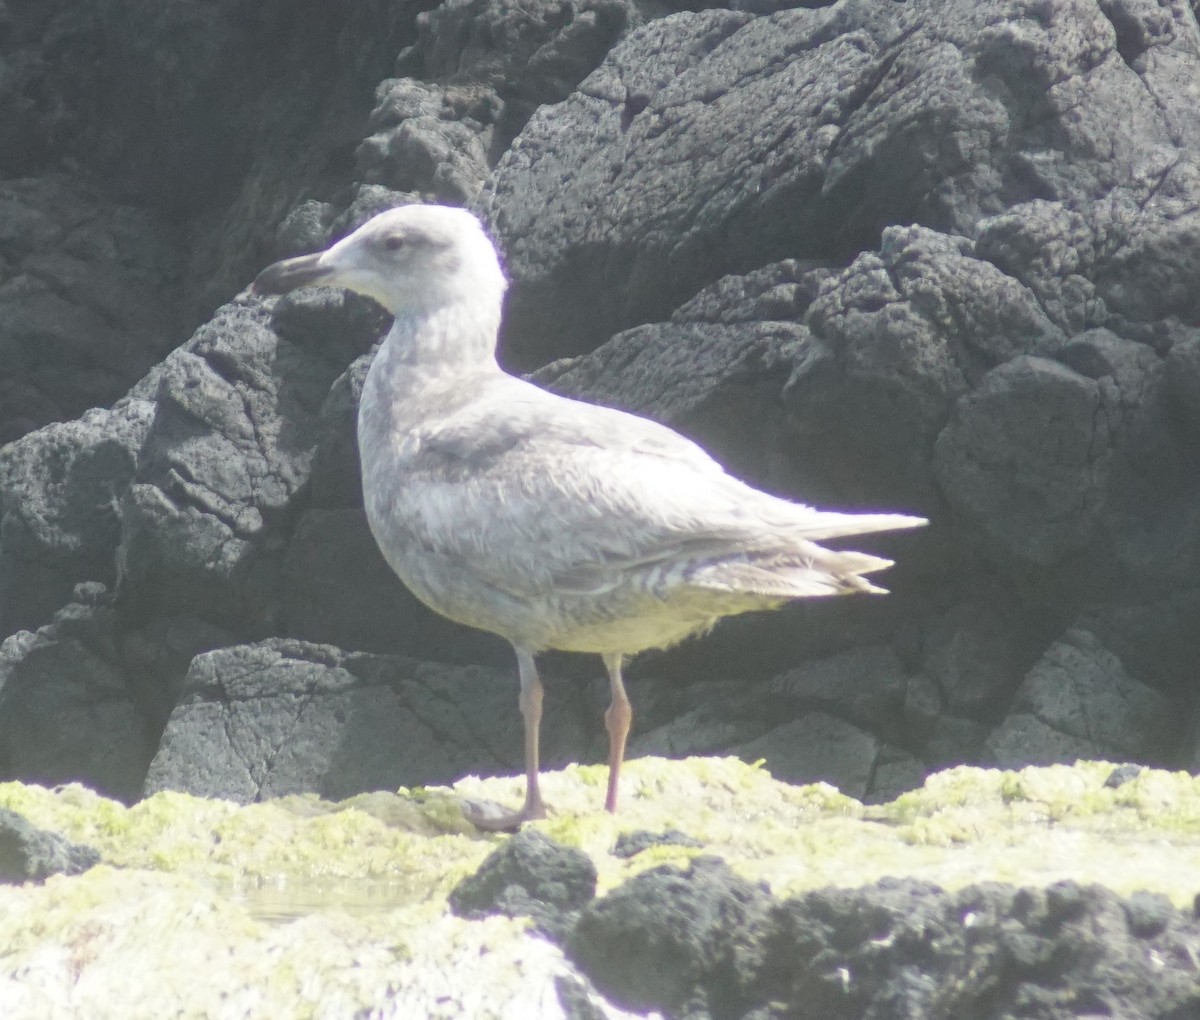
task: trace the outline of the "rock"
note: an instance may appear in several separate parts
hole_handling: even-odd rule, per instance
[[[878,740],[869,733],[841,719],[822,712],[811,712],[771,730],[738,748],[739,755],[748,762],[762,759],[774,778],[797,784],[828,782],[849,796],[862,799],[870,785],[879,748]]]
[[[1120,660],[1121,665],[1129,676],[1159,691],[1178,705],[1187,702],[1190,671],[1200,655],[1200,632],[1190,624],[1200,613],[1200,589],[1185,587],[1172,594],[1143,601],[1092,605],[1081,612],[1074,626],[1095,634],[1105,647]]]
[[[485,189],[485,205],[508,247],[517,286],[508,335],[522,346],[524,364],[542,360],[554,337],[573,337],[573,353],[590,349],[618,329],[659,318],[705,283],[785,255],[840,261],[870,247],[884,224],[913,222],[971,237],[983,218],[1037,198],[1084,208],[1089,200],[1105,201],[1104,227],[1128,239],[1133,206],[1154,177],[1169,179],[1171,211],[1154,209],[1151,251],[1122,246],[1096,268],[1111,280],[1106,297],[1131,302],[1138,265],[1185,258],[1188,162],[1171,163],[1196,133],[1200,117],[1176,98],[1163,107],[1147,98],[1147,88],[1169,92],[1178,67],[1195,59],[1189,18],[1182,4],[1160,18],[1131,14],[1156,56],[1127,65],[1105,10],[1079,1],[1038,20],[1009,4],[861,5],[780,12],[764,19],[714,10],[655,21],[630,35],[567,103],[534,116]],[[612,279],[619,302],[588,298],[586,279]],[[1138,278],[1151,295],[1136,311],[1161,304],[1162,284]],[[720,158],[696,159],[696,138]],[[1114,107],[1129,111],[1118,125],[1110,116]],[[799,101],[802,119],[783,115]]]
[[[976,254],[1028,288],[1047,317],[1068,336],[1084,330],[1101,316],[1098,312],[1103,302],[1097,295],[1093,275],[1100,256],[1092,225],[1084,214],[1059,201],[1034,199],[1014,205],[1006,212],[979,221],[975,250]]]
[[[381,209],[420,198],[474,205],[506,250],[512,285],[501,359],[556,389],[639,411],[685,431],[751,484],[820,506],[922,512],[934,522],[921,536],[874,536],[864,548],[898,561],[885,580],[893,597],[797,606],[724,623],[710,638],[640,660],[630,672],[638,716],[632,749],[684,754],[768,747],[774,768],[830,776],[807,751],[813,709],[839,720],[826,753],[842,783],[878,801],[912,785],[918,767],[990,759],[984,738],[1000,736],[1007,755],[1117,754],[1184,767],[1200,761],[1200,710],[1194,686],[1200,522],[1195,356],[1200,115],[1188,89],[1199,57],[1188,5],[1066,0],[1035,11],[1020,0],[860,0],[813,9],[780,3],[632,5],[625,0],[448,0],[440,5],[283,6],[99,0],[83,16],[54,0],[0,13],[0,205],[0,345],[10,371],[0,421],[13,434],[66,417],[0,453],[0,636],[47,626],[84,582],[114,591],[100,644],[49,637],[54,652],[15,637],[10,668],[25,677],[0,713],[27,765],[60,742],[21,743],[21,718],[50,718],[48,706],[91,705],[88,672],[99,658],[120,710],[68,731],[82,752],[60,771],[129,795],[171,712],[178,759],[256,796],[267,738],[242,760],[220,727],[207,764],[200,724],[184,742],[183,676],[196,654],[286,637],[339,646],[287,670],[277,703],[256,687],[251,713],[272,739],[296,730],[295,705],[328,669],[348,671],[347,704],[373,690],[392,721],[403,690],[435,717],[412,662],[512,669],[503,644],[434,619],[398,587],[363,530],[353,423],[358,389],[385,317],[370,303],[315,291],[267,305],[236,294],[267,261],[322,246]],[[448,679],[444,691],[467,702],[444,730],[404,716],[435,768],[501,769],[513,761],[511,682],[493,696]],[[549,659],[562,760],[603,757],[602,692],[594,666]],[[1096,708],[1111,729],[1122,692],[1132,691],[1131,742],[1095,737],[1088,714],[1093,671],[1102,685]],[[231,651],[212,680],[215,727],[247,661]],[[1073,708],[1044,691],[1015,701],[1022,680],[1045,667],[1078,697]],[[287,765],[286,789],[325,783],[327,744],[312,736],[316,766]],[[410,656],[386,684],[357,675],[354,654]],[[347,766],[345,782],[422,780],[402,750],[394,772]],[[1091,633],[1099,649],[1062,653],[1070,631]],[[793,694],[772,685],[782,674],[805,678]],[[25,667],[25,649],[56,671]],[[210,317],[182,348],[149,365]]]
[[[927,767],[933,769],[945,768],[970,762],[979,762],[985,753],[985,742],[993,728],[979,721],[946,713],[936,717],[932,729],[921,748],[921,756]]]
[[[988,738],[987,745],[1001,768],[1026,763],[1042,764],[1086,758],[1152,760],[1157,754],[1172,751],[1179,729],[1162,694],[1126,675],[1120,660],[1089,631],[1071,629],[1051,646],[1022,682],[1005,722]]]
[[[934,467],[941,488],[952,508],[969,518],[994,549],[993,556],[1003,568],[1048,567],[1092,542],[1103,510],[1110,458],[1110,435],[1098,384],[1058,363],[1044,358],[1021,356],[995,368],[975,391],[959,400],[954,415],[935,443]]]
[[[490,147],[501,153],[539,105],[562,102],[599,63],[619,37],[642,20],[637,6],[624,0],[572,0],[552,9],[518,0],[453,0],[421,13],[417,19],[417,41],[400,55],[397,66],[405,73],[455,85],[484,84],[496,90],[505,105],[504,132]]]
[[[512,717],[511,734],[518,729],[514,672],[500,674],[478,667],[441,666],[404,657],[342,652],[335,648],[273,638],[259,644],[224,648],[195,657],[147,775],[144,795],[170,789],[246,803],[312,790],[328,797],[346,797],[360,792],[450,781],[466,773],[511,771],[520,764],[519,739],[507,740],[494,725],[495,718]],[[578,710],[556,691],[547,698],[543,748],[547,764],[569,753],[563,748],[579,741],[573,722]]]
[[[1127,763],[1114,768],[1105,781],[1105,787],[1118,788],[1134,780],[1145,771],[1143,767]]]
[[[662,846],[703,847],[702,842],[678,830],[672,829],[657,833],[641,830],[620,833],[611,851],[614,857],[629,858],[653,847]]]
[[[91,407],[112,404],[169,349],[189,323],[178,313],[180,259],[171,230],[165,220],[140,205],[122,203],[82,176],[54,174],[5,181],[0,187],[0,350],[5,351],[6,371],[0,390],[0,445],[50,423],[76,417]]]
[[[824,283],[803,320],[820,341],[799,364],[785,391],[792,441],[809,473],[841,496],[874,506],[881,488],[922,503],[930,501],[929,447],[950,416],[956,400],[964,398],[989,370],[1020,354],[1052,351],[1064,338],[1039,308],[1033,293],[976,255],[968,239],[913,226],[885,228],[879,251],[861,254],[849,267]]]
[[[498,118],[501,102],[492,90],[479,89],[454,93],[409,79],[390,79],[378,88],[370,128],[373,132],[360,145],[355,156],[361,180],[405,194],[409,201],[431,201],[443,204],[463,204],[478,194],[488,170],[486,129]]]
[[[709,754],[717,747],[730,747],[751,741],[762,734],[770,726],[762,717],[761,704],[748,704],[745,686],[731,682],[692,685],[680,692],[635,683],[630,686],[635,715],[635,723],[630,737],[627,756],[655,755],[674,757]],[[643,708],[640,699],[648,693],[652,703]]]
[[[772,678],[766,688],[781,702],[791,706],[827,709],[879,732],[895,730],[908,686],[908,676],[894,650],[888,646],[869,646],[856,648],[835,656],[811,661]]]
[[[458,796],[507,797],[520,788],[515,779],[467,780],[455,788],[363,794],[337,804],[304,795],[248,805],[165,792],[128,808],[75,785],[54,790],[0,783],[0,806],[77,841],[87,835],[107,863],[77,875],[0,889],[0,998],[10,1016],[47,1016],[65,998],[97,1020],[193,1010],[294,1016],[317,998],[349,1013],[404,1015],[627,1018],[654,1008],[665,1016],[717,1017],[934,1015],[941,1002],[957,1017],[1036,1010],[1035,1016],[1077,1016],[1080,1008],[1128,1017],[1189,1017],[1200,1005],[1189,949],[1200,936],[1193,908],[1197,852],[1177,831],[1200,817],[1196,781],[1187,774],[1148,769],[1113,790],[1103,763],[1004,772],[964,768],[932,776],[923,788],[869,810],[824,788],[796,789],[732,759],[640,760],[628,762],[629,793],[621,819],[595,810],[605,770],[578,766],[543,776],[555,815],[531,827],[592,860],[606,895],[588,904],[568,943],[574,964],[523,920],[494,915],[468,922],[446,911],[446,896],[459,878],[477,871],[496,839],[468,831]],[[657,825],[665,811],[729,863],[660,845],[657,868],[606,853],[620,831]],[[975,884],[949,892],[940,886],[966,874]]]
[[[100,863],[100,855],[93,848],[72,842],[56,834],[35,827],[17,813],[0,807],[0,883],[40,882],[55,874],[76,875]]]
[[[1173,345],[1168,355],[1167,383],[1173,416],[1180,425],[1190,447],[1194,451],[1200,447],[1200,335],[1194,335]]]
[[[877,753],[869,786],[862,798],[864,803],[873,804],[889,803],[905,793],[920,787],[924,781],[928,768],[921,758],[901,748],[883,745]]]
[[[50,425],[0,449],[0,634],[41,626],[68,601],[73,587],[81,581],[96,581],[110,586],[115,583],[115,556],[120,534],[119,505],[136,470],[137,455],[150,423],[153,406],[141,399],[123,401],[110,411],[94,409],[75,421]]]
[[[496,913],[511,917],[532,917],[536,930],[557,943],[562,941],[584,907],[595,896],[597,872],[589,857],[580,850],[557,843],[537,831],[527,830],[510,837],[485,860],[478,871],[462,880],[449,894],[449,907],[457,916],[476,919]]]
[[[694,859],[685,870],[666,865],[643,873],[585,908],[566,945],[567,954],[606,996],[620,1007],[646,1013],[657,1008],[674,1017],[699,1009],[729,1015],[745,1003],[756,947],[755,928],[767,915],[769,898],[764,888],[737,877],[721,859],[704,857]]]
[[[1006,704],[1053,634],[1043,632],[1053,622],[1031,618],[1010,595],[1000,590],[992,590],[983,595],[951,606],[934,623],[925,639],[923,668],[933,683],[947,711],[960,716],[989,718]]]
[[[763,941],[764,953],[757,991],[758,1000],[800,1004],[830,1018],[851,1018],[899,1007],[912,1016],[943,1005],[966,1017],[982,1008],[1033,1009],[1038,1016],[1071,1016],[1082,1006],[1115,1015],[1178,1016],[1200,1004],[1200,995],[1190,977],[1176,968],[1160,969],[1154,961],[1191,939],[1195,921],[1158,899],[1143,896],[1126,902],[1099,886],[1062,882],[1041,891],[989,883],[950,893],[922,881],[886,879],[862,890],[822,890],[786,901],[774,911]],[[891,947],[884,959],[875,952],[879,945]],[[997,974],[1007,975],[998,993]],[[980,945],[994,947],[980,958]]]
[[[76,592],[89,601],[70,603],[35,633],[19,631],[0,644],[0,777],[50,785],[82,780],[105,794],[127,802],[137,799],[154,747],[154,721],[143,702],[135,680],[118,653],[118,625],[102,586]]]
[[[308,479],[314,448],[319,436],[319,412],[330,385],[342,370],[317,347],[282,340],[269,326],[262,306],[230,305],[166,360],[146,386],[154,386],[155,413],[142,447],[134,479],[121,504],[120,578],[116,598],[133,618],[190,611],[251,637],[275,629],[278,612],[273,590],[279,579],[278,525],[293,498]]]

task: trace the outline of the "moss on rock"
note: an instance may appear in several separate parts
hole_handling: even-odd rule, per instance
[[[130,808],[75,785],[53,790],[13,783],[0,785],[0,805],[100,851],[106,863],[78,877],[55,877],[42,885],[0,888],[0,1011],[5,1017],[216,1015],[244,1004],[246,1015],[326,1016],[339,1003],[344,1016],[381,1001],[405,1005],[396,1015],[437,1015],[442,996],[462,1016],[514,1015],[515,1002],[534,1010],[567,968],[556,948],[526,935],[520,921],[465,922],[446,915],[446,893],[505,837],[473,832],[458,810],[459,796],[517,802],[522,780],[467,778],[452,789],[422,789],[366,794],[335,804],[304,795],[246,806],[161,792]],[[950,889],[989,879],[1036,886],[1067,878],[1127,893],[1144,889],[1165,893],[1177,904],[1191,904],[1200,870],[1200,781],[1186,774],[1147,770],[1114,789],[1104,784],[1113,766],[1096,762],[1008,772],[963,767],[932,776],[923,787],[882,806],[866,807],[825,785],[791,787],[736,759],[644,760],[628,762],[619,816],[599,811],[604,770],[575,766],[544,777],[552,816],[538,825],[548,836],[587,852],[598,867],[601,893],[649,867],[717,854],[746,878],[766,881],[780,897],[827,885],[860,885],[887,875],[922,877]],[[624,860],[610,853],[619,832],[681,830],[703,846],[657,846]],[[478,986],[491,989],[486,1001],[465,1001]]]

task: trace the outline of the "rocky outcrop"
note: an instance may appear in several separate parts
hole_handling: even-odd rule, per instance
[[[558,391],[629,408],[689,433],[754,485],[825,507],[909,509],[933,520],[922,535],[880,536],[871,549],[897,559],[888,600],[846,600],[728,622],[707,639],[633,664],[634,753],[738,753],[798,782],[825,779],[867,800],[886,801],[935,768],[964,761],[1007,765],[1098,756],[1192,768],[1200,757],[1194,677],[1200,520],[1196,209],[1200,114],[1181,85],[1200,63],[1200,33],[1188,5],[1064,0],[1051,4],[852,0],[821,8],[751,3],[668,14],[616,0],[582,0],[550,8],[517,0],[449,0],[441,5],[197,4],[104,0],[79,16],[60,2],[0,11],[0,96],[14,112],[0,150],[7,229],[0,238],[0,342],[14,367],[0,421],[12,439],[0,458],[0,726],[3,775],[55,782],[82,779],[126,800],[172,786],[250,800],[286,790],[352,791],[513,768],[519,752],[513,682],[459,683],[460,674],[513,673],[504,644],[433,617],[407,594],[379,559],[363,522],[352,431],[358,390],[384,317],[366,301],[315,291],[267,303],[237,293],[266,260],[322,246],[382,208],[412,200],[471,204],[489,221],[513,277],[501,358]],[[604,756],[596,664],[549,657],[550,754],[556,762]],[[463,702],[434,725],[427,678]],[[379,723],[355,754],[353,720]]]

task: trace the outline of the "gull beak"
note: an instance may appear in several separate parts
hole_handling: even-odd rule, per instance
[[[324,252],[282,260],[268,266],[259,273],[252,285],[252,292],[257,295],[270,295],[283,294],[302,287],[323,285],[335,275],[336,269],[327,262],[322,262]]]

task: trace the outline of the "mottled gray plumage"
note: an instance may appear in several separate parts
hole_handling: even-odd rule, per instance
[[[620,677],[622,656],[670,645],[708,628],[722,616],[776,606],[792,598],[881,591],[862,576],[889,566],[889,561],[862,553],[826,550],[815,542],[839,536],[918,526],[922,519],[894,514],[847,514],[818,511],[759,492],[730,476],[696,444],[650,420],[554,395],[501,371],[494,358],[505,280],[493,247],[475,218],[461,209],[410,205],[381,214],[325,252],[271,265],[254,283],[258,293],[277,293],[310,283],[343,286],[374,296],[397,316],[364,382],[358,425],[365,507],[373,534],[390,566],[423,602],[450,619],[502,635],[515,646],[521,671],[529,788],[522,812],[491,821],[476,812],[476,822],[500,828],[545,813],[537,789],[537,732],[542,696],[532,656],[549,648],[604,655],[612,686],[609,809],[615,808],[617,776],[631,714]]]

